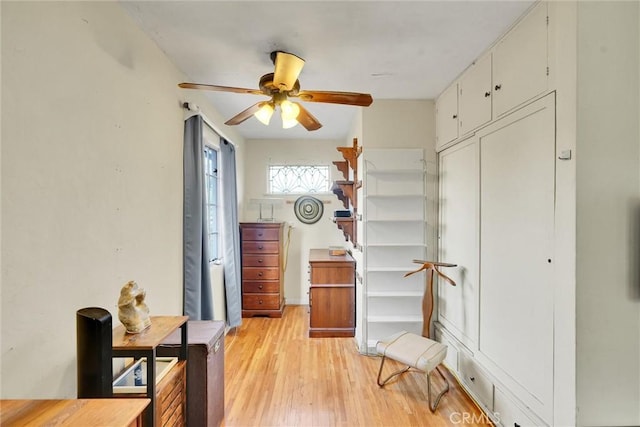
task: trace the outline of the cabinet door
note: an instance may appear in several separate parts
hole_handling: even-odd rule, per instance
[[[459,113],[460,135],[463,135],[490,121],[492,117],[491,102],[492,83],[491,64],[491,53],[478,61],[468,69],[458,83],[459,89]]]
[[[493,52],[493,82],[494,88],[493,97],[494,119],[532,98],[547,91],[547,3],[541,2],[498,43]]]
[[[441,94],[436,103],[436,149],[441,148],[448,143],[454,140],[458,137],[458,88],[457,84],[453,84]]]
[[[338,286],[325,286],[323,287],[312,287],[310,291],[311,300],[310,319],[310,327],[313,329],[353,329],[355,326],[355,290],[353,286],[340,287]]]
[[[439,321],[459,340],[470,348],[476,348],[478,333],[479,275],[478,270],[478,233],[479,163],[477,139],[473,138],[470,142],[456,145],[440,153],[440,183],[439,254],[439,261],[454,263],[459,267],[445,269],[446,273],[454,280],[457,286],[452,286],[443,281],[439,281],[438,293]]]
[[[479,344],[480,352],[498,368],[493,373],[511,389],[518,389],[517,395],[548,422],[552,421],[553,387],[553,318],[554,312],[553,261],[555,177],[555,100],[552,94],[482,130],[480,134],[480,260],[480,325]]]

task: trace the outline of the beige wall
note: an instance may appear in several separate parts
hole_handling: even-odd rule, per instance
[[[435,150],[435,105],[433,100],[377,100],[369,107],[363,110],[362,119],[362,141],[363,149],[372,148],[421,148],[425,150],[425,154],[427,177],[426,187],[427,217],[427,259],[436,259],[437,217],[437,158]]]
[[[637,175],[640,165],[638,115],[639,35],[638,2],[578,2],[577,127],[577,366],[577,425],[640,425],[640,282],[638,273],[640,256],[640,188]]]
[[[189,100],[199,104],[211,120],[223,122],[198,93],[182,91],[175,86],[185,78],[132,22],[115,2],[2,2],[2,253],[1,398],[65,398],[76,396],[76,310],[90,306],[102,306],[114,314],[114,326],[118,324],[116,303],[121,285],[134,278],[147,292],[147,300],[152,315],[180,314],[182,310],[182,159],[183,118],[182,101]],[[227,130],[241,144],[233,130]]]
[[[308,304],[308,251],[313,248],[324,248],[335,245],[348,246],[343,235],[332,221],[333,210],[345,209],[333,193],[314,195],[324,202],[324,213],[320,221],[314,224],[303,224],[295,217],[293,204],[300,195],[295,195],[282,197],[283,203],[280,207],[276,207],[274,213],[275,218],[288,224],[285,228],[285,238],[290,235],[290,239],[285,276],[285,296],[287,304]],[[306,164],[329,165],[332,172],[332,180],[343,179],[331,161],[343,160],[336,147],[343,145],[342,141],[326,140],[295,140],[247,140],[245,147],[245,180],[248,184],[245,192],[246,200],[273,197],[268,194],[267,170],[269,165],[286,164]],[[256,221],[259,217],[259,208],[245,202],[243,221]],[[289,226],[293,227],[289,234]]]

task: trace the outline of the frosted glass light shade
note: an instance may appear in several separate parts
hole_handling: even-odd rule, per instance
[[[270,103],[266,103],[262,105],[262,106],[254,115],[259,121],[265,125],[269,125],[270,120],[274,112],[274,109],[273,107]]]
[[[281,110],[281,115],[283,124],[283,128],[286,129],[293,127],[298,123],[296,119],[300,112],[300,109],[298,105],[287,100],[285,100],[280,104]]]

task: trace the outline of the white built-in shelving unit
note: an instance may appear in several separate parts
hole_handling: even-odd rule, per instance
[[[362,275],[363,281],[362,309],[359,314],[361,322],[361,331],[356,335],[361,353],[374,353],[377,341],[401,330],[421,333],[423,320],[421,306],[425,279],[420,274],[404,278],[405,274],[415,268],[412,259],[424,259],[426,252],[425,166],[423,149],[364,149],[362,155],[362,216],[361,220],[363,257]]]

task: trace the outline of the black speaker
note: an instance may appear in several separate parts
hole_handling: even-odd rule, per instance
[[[112,350],[112,316],[106,309],[95,307],[79,309],[76,316],[77,324],[77,398],[103,398],[112,397],[113,393],[112,383],[113,379]]]

